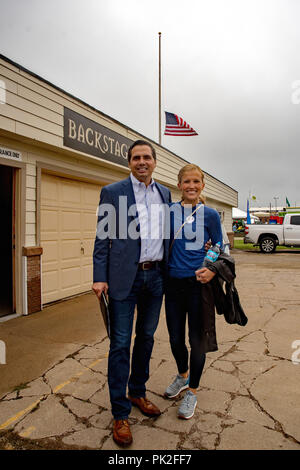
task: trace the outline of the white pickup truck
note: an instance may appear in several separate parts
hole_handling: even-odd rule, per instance
[[[273,253],[275,250],[277,245],[294,246],[300,246],[300,214],[286,214],[282,225],[278,224],[270,224],[266,225],[262,224],[250,224],[245,226],[245,234],[244,243],[251,243],[255,246],[259,246],[262,253]]]

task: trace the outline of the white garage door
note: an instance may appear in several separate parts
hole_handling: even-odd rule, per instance
[[[43,174],[41,185],[41,244],[43,248],[42,263],[42,300],[43,304],[91,290],[92,278],[92,257],[96,228],[96,212],[99,202],[100,186],[47,174]]]

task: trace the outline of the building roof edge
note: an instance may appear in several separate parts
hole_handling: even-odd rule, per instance
[[[9,58],[0,53],[0,59],[5,61],[43,82],[73,99],[88,107],[94,111],[113,121],[115,123],[124,127],[128,130],[134,133],[147,140],[180,159],[185,163],[191,163],[191,162],[183,158],[167,148],[156,142],[150,138],[131,128],[125,124],[119,121],[87,103],[81,99],[76,97],[70,93],[64,90],[58,86],[45,79],[34,72],[33,72]],[[209,173],[203,170],[206,174],[218,181],[237,193],[238,191]]]

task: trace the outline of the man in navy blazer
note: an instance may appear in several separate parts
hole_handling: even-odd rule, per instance
[[[170,190],[152,179],[152,174],[156,166],[156,155],[154,147],[146,141],[138,140],[132,144],[128,151],[128,163],[131,173],[128,179],[103,187],[101,191],[98,218],[98,223],[93,256],[94,264],[94,278],[93,289],[99,299],[102,292],[109,295],[110,321],[111,325],[110,346],[108,365],[108,380],[112,410],[114,418],[113,437],[118,444],[124,446],[130,445],[132,441],[128,420],[132,404],[140,408],[143,414],[153,417],[160,416],[160,410],[146,398],[146,389],[145,384],[149,377],[149,365],[163,297],[164,275],[167,263],[169,240],[164,238],[163,216],[159,209],[171,201]],[[136,333],[132,356],[130,378],[130,348],[135,306],[137,309]],[[129,394],[127,399],[127,385]]]

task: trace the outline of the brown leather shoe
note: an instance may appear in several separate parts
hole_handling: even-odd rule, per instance
[[[137,406],[141,411],[144,415],[151,417],[156,417],[162,414],[161,413],[161,412],[157,406],[152,403],[145,397],[136,398],[134,397],[129,396],[129,398],[134,406]]]
[[[128,446],[132,443],[132,435],[130,429],[129,424],[127,419],[121,419],[119,420],[114,420],[113,429],[113,438],[115,442],[119,445],[123,447]]]

